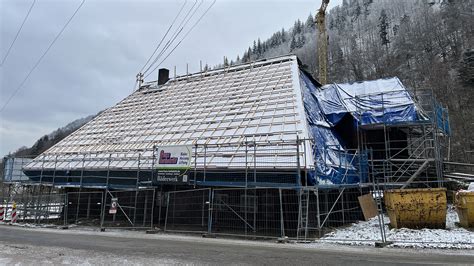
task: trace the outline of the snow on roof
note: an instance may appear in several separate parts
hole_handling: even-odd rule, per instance
[[[284,56],[277,58],[174,78],[159,87],[153,82],[147,84],[73,133],[38,157],[25,168],[31,170],[42,168],[70,169],[79,168],[137,168],[139,153],[141,159],[140,168],[152,167],[153,146],[209,144],[206,163],[220,167],[245,167],[244,149],[240,143],[251,141],[270,143],[285,142],[295,140],[297,135],[301,138],[309,138],[300,87],[298,62],[296,56]],[[269,150],[259,158],[267,166],[273,161],[273,167],[284,167],[296,161],[296,146],[289,151],[289,145],[275,145],[265,148]],[[204,158],[198,158],[197,165],[202,168]],[[305,159],[313,161],[310,151]],[[224,155],[224,148],[217,146],[227,144]],[[108,157],[113,160],[109,166]]]

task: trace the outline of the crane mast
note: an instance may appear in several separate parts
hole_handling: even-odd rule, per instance
[[[322,85],[327,84],[327,80],[328,72],[327,74],[328,56],[328,38],[326,28],[325,18],[326,14],[326,10],[328,6],[330,0],[322,0],[321,6],[318,11],[316,15],[316,22],[318,30],[318,42],[317,40],[318,48],[319,70],[319,81]]]

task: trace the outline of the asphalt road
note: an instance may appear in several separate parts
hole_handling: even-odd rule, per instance
[[[187,264],[207,264],[226,265],[230,264],[287,265],[364,265],[451,264],[474,264],[474,252],[470,251],[457,252],[445,251],[408,250],[388,248],[384,249],[374,248],[358,248],[335,246],[312,246],[297,244],[278,244],[266,242],[219,239],[206,239],[192,236],[146,235],[142,232],[136,232],[136,237],[131,233],[120,235],[120,233],[83,232],[70,230],[63,231],[56,229],[41,230],[0,225],[0,258],[2,253],[1,246],[7,246],[24,245],[46,249],[62,248],[62,254],[68,250],[79,250],[86,251],[82,254],[107,254],[107,256],[128,258],[128,263],[133,262],[133,258],[141,258],[139,263],[152,264],[168,263]],[[15,257],[15,252],[8,255]],[[21,252],[29,252],[27,248]],[[18,255],[19,263],[22,256]],[[97,260],[97,264],[104,263]]]

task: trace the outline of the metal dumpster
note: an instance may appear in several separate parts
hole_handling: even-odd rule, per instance
[[[466,228],[473,227],[474,229],[474,191],[460,191],[456,193],[455,200],[455,205],[459,218],[459,223],[462,227]]]
[[[447,207],[446,188],[429,188],[427,189],[396,189],[385,191],[384,196],[385,203],[390,220],[391,226],[395,228],[402,228],[402,227],[415,229],[422,228],[446,228],[446,222]]]

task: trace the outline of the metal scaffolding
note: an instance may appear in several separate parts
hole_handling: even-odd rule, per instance
[[[150,228],[157,226],[172,230],[186,230],[249,236],[293,237],[303,239],[321,235],[328,228],[356,221],[361,218],[361,210],[356,197],[370,193],[377,195],[389,188],[423,187],[442,186],[444,181],[443,164],[449,152],[449,114],[434,98],[431,91],[404,92],[392,95],[390,91],[350,96],[351,107],[344,110],[350,118],[351,131],[325,123],[333,138],[338,134],[349,134],[341,144],[317,142],[310,129],[306,107],[305,98],[316,94],[301,95],[311,88],[302,86],[302,75],[295,55],[278,58],[173,79],[163,86],[148,83],[41,155],[35,158],[6,158],[1,196],[7,203],[20,202],[22,219],[36,222],[60,220],[66,225],[92,219],[102,228],[109,226]],[[192,148],[192,163],[186,170],[186,178],[175,182],[159,182],[157,176],[157,146],[186,145]],[[401,104],[407,99],[416,107],[417,120],[395,121],[384,118],[392,111],[386,102]],[[364,115],[371,112],[382,114],[380,121],[363,123]],[[330,182],[328,171],[339,176],[337,182]],[[117,213],[109,212],[112,204],[117,205]],[[359,103],[373,103],[375,98],[376,106]]]
[[[444,182],[443,171],[443,163],[448,157],[448,146],[450,134],[449,122],[447,110],[437,103],[431,91],[417,91],[413,98],[418,99],[417,106],[420,117],[419,121],[402,123],[385,123],[365,125],[358,124],[357,131],[358,143],[358,150],[368,152],[371,157],[370,161],[371,176],[384,187],[405,188],[411,185],[416,181],[418,187],[433,187],[433,181],[438,181],[438,187]],[[383,93],[376,96],[382,98],[382,112],[386,112],[383,103]],[[362,114],[365,110],[360,110],[356,113]],[[360,97],[373,97],[365,95]],[[422,181],[427,181],[423,186]]]
[[[74,171],[56,170],[57,161],[53,157],[42,161],[39,176],[33,179],[25,179],[22,172],[15,168],[32,160],[15,158],[10,168],[6,167],[4,173],[9,189],[9,201],[15,200],[22,203],[24,221],[33,217],[34,222],[59,220],[65,225],[92,219],[102,228],[109,226],[144,228],[162,227],[167,230],[192,231],[214,234],[233,234],[246,236],[279,237],[289,236],[298,239],[308,239],[320,236],[330,228],[361,220],[362,213],[356,197],[369,193],[375,194],[387,188],[415,186],[439,186],[443,181],[443,160],[446,155],[446,139],[450,137],[443,126],[446,120],[437,121],[437,117],[446,118],[437,113],[437,109],[424,107],[422,112],[427,118],[417,123],[365,125],[357,124],[357,147],[343,150],[333,147],[316,147],[312,139],[300,139],[272,142],[245,140],[239,143],[213,144],[193,144],[193,163],[189,170],[190,179],[184,184],[159,184],[154,181],[156,156],[153,148],[151,157],[138,154],[133,167],[120,163],[121,159],[129,161],[126,153],[91,153],[79,157],[61,158],[61,162],[74,166]],[[316,170],[316,185],[308,181],[309,175],[318,168],[313,164],[308,163],[307,157],[318,149],[334,149],[341,157],[349,158],[342,167],[344,175],[341,184],[325,184],[318,179]],[[113,198],[120,198],[119,215],[107,213]],[[84,166],[95,162],[102,167],[101,172]],[[346,181],[355,176],[364,182],[352,184]],[[359,158],[356,164],[354,157],[366,156],[364,161]],[[48,163],[53,166],[53,170],[44,167]],[[224,163],[226,167],[215,167]],[[360,166],[363,161],[368,167]],[[355,166],[353,170],[348,164]]]

